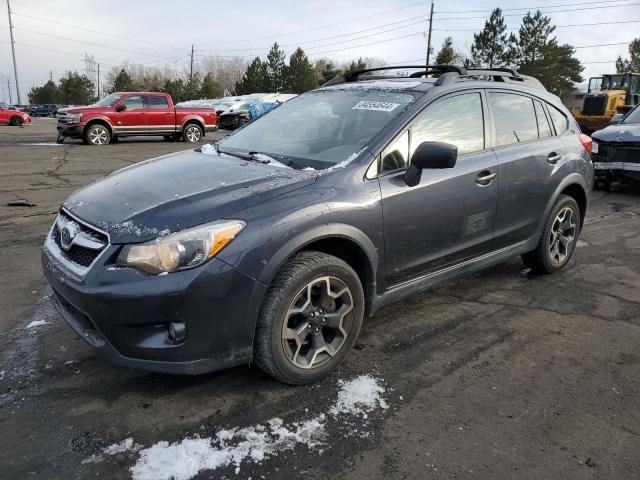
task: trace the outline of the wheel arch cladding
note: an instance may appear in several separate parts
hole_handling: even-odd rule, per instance
[[[106,120],[100,119],[91,119],[87,124],[84,129],[83,133],[87,131],[87,129],[88,129],[97,124],[101,125],[107,128],[111,136],[113,133],[112,126]]]
[[[196,124],[201,128],[203,135],[204,133],[204,124],[199,118],[195,117],[191,117],[189,118],[188,118],[184,121],[182,129],[184,130],[189,124]]]
[[[567,195],[573,198],[577,203],[580,209],[580,230],[584,224],[584,221],[588,204],[587,194],[583,187],[577,183],[572,183],[566,186],[560,193],[562,195]]]
[[[378,265],[378,255],[377,250],[369,238],[361,231],[350,225],[338,224],[328,224],[313,228],[290,240],[276,252],[261,273],[258,280],[269,286],[275,276],[289,259],[302,251],[317,251],[337,257],[349,264],[357,273],[363,287],[365,298],[365,316],[371,311],[372,300],[375,295],[375,290]]]

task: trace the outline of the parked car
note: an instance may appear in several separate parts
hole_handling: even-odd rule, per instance
[[[13,126],[20,126],[26,123],[31,123],[31,118],[28,114],[15,109],[5,104],[0,104],[0,124],[7,124]]]
[[[248,102],[242,104],[236,109],[232,109],[221,114],[218,119],[218,127],[221,129],[227,129],[232,130],[260,117],[280,104],[276,102]]]
[[[31,115],[34,117],[44,117],[55,116],[55,113],[59,106],[55,104],[44,104],[42,105],[33,105],[31,108]]]
[[[593,159],[595,171],[595,187],[601,189],[609,189],[612,182],[622,181],[635,183],[640,182],[640,105],[636,107],[625,115],[614,119],[616,123],[593,133]]]
[[[20,111],[24,113],[31,114],[31,106],[29,105],[12,105],[11,108],[12,109]]]
[[[465,275],[520,255],[527,266],[540,273],[555,273],[571,260],[582,226],[593,176],[590,154],[591,144],[563,104],[536,81],[511,70],[469,70],[451,65],[419,70],[409,78],[366,79],[366,69],[350,73],[346,79],[296,97],[217,143],[130,166],[74,192],[62,207],[45,241],[42,261],[57,310],[67,323],[102,355],[120,365],[173,373],[196,374],[253,361],[280,381],[299,385],[321,379],[343,361],[356,341],[364,318],[382,307],[439,282]]]
[[[144,135],[162,136],[167,140],[181,138],[188,142],[199,142],[207,132],[215,131],[217,118],[214,110],[209,108],[175,108],[170,95],[156,92],[116,92],[105,97],[94,105],[66,109],[64,114],[58,116],[58,142],[63,142],[66,137],[83,139],[87,145],[102,145],[117,141],[120,137]]]

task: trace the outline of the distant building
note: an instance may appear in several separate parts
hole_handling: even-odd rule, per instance
[[[570,112],[574,112],[581,111],[583,104],[585,96],[587,92],[586,86],[580,86],[571,92],[562,96],[561,99],[562,103],[568,108]]]

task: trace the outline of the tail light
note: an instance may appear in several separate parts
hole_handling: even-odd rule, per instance
[[[579,134],[579,139],[581,143],[590,156],[592,155],[592,145],[593,145],[591,137],[585,134]]]

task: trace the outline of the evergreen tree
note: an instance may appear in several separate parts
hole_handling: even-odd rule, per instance
[[[351,62],[345,70],[345,75],[353,71],[357,70],[366,69],[367,65],[365,61],[360,56],[357,61],[351,61]]]
[[[186,82],[180,78],[175,79],[166,79],[163,86],[162,91],[169,94],[172,98],[174,103],[177,103],[186,100],[188,97],[188,86]]]
[[[341,69],[335,67],[334,63],[330,61],[322,61],[321,67],[318,71],[318,67],[321,65],[316,64],[316,71],[318,75],[318,80],[320,85],[328,82],[334,78],[342,75],[343,73]]]
[[[517,42],[515,35],[507,35],[506,31],[507,27],[500,8],[496,8],[492,13],[489,20],[485,22],[484,29],[479,33],[474,35],[474,42],[471,49],[472,55],[472,61],[476,66],[493,67],[512,64],[515,46]]]
[[[94,95],[95,87],[92,81],[85,75],[81,75],[76,72],[67,72],[66,76],[60,79],[58,88],[59,94],[59,99],[62,103],[78,105],[89,104],[95,99]]]
[[[452,37],[448,36],[450,37],[446,37],[438,54],[436,58],[436,64],[452,64],[456,55],[453,48],[453,44]]]
[[[535,15],[528,13],[524,18],[519,32],[515,58],[515,62],[520,73],[533,76],[539,80],[550,91],[558,95],[566,93],[573,89],[574,84],[582,81],[581,73],[584,69],[579,61],[575,56],[575,49],[569,45],[558,45],[556,38],[551,36],[555,29],[549,17],[544,16],[538,10]]]
[[[235,84],[235,94],[240,95],[262,92],[269,92],[268,77],[266,63],[261,61],[260,57],[256,57],[248,67],[242,79]]]
[[[112,92],[121,92],[134,91],[138,90],[134,87],[133,81],[131,77],[123,67],[114,80]]]
[[[286,88],[287,92],[299,94],[316,88],[318,84],[315,72],[313,66],[302,49],[298,47],[294,53],[290,56],[289,65],[287,71],[287,83]]]
[[[618,73],[630,73],[634,72],[636,73],[640,72],[640,38],[637,38],[631,42],[628,49],[630,55],[630,59],[623,59],[620,55],[616,61],[616,69]]]
[[[213,73],[209,72],[204,77],[200,88],[199,97],[206,99],[210,99],[219,98],[223,96],[223,91],[221,86],[214,76]]]
[[[43,86],[39,87],[33,87],[28,95],[30,104],[50,104],[59,102],[59,93],[58,88],[53,81],[49,80]]]
[[[266,86],[270,87],[265,91],[274,92],[281,92],[286,89],[287,79],[287,66],[285,62],[286,56],[284,51],[279,46],[276,41],[267,55],[266,68],[268,81]]]

